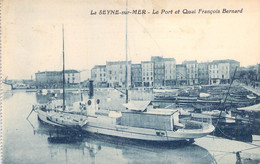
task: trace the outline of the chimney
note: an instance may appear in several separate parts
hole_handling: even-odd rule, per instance
[[[93,80],[89,80],[89,99],[92,99],[94,95],[93,82]]]

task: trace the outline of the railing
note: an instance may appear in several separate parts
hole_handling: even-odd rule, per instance
[[[191,129],[204,130],[209,128],[210,126],[211,124],[212,126],[212,119],[210,118],[205,118],[203,119],[199,120],[201,121],[190,120],[186,120],[183,122],[184,126],[185,127],[181,129],[185,130],[184,129],[188,130],[186,129]]]

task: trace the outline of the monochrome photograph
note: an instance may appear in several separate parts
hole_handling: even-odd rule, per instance
[[[260,9],[260,1],[256,0],[207,1],[203,0],[185,1],[169,0],[94,0],[1,0],[1,6],[1,140],[1,160],[2,164],[31,163],[55,164],[84,163],[102,164],[117,163],[136,163],[227,164],[260,164]]]

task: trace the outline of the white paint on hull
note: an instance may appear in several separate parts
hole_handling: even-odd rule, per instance
[[[44,112],[40,110],[35,111],[38,113],[38,116],[40,120],[51,125],[62,127],[66,127],[65,126],[58,124],[55,123],[50,121],[47,119],[48,115],[47,112]]]
[[[212,132],[214,130],[214,126],[210,125],[207,129],[195,129],[191,130],[185,129],[180,129],[176,131],[166,131],[153,129],[143,128],[124,126],[113,124],[109,124],[103,123],[97,118],[93,118],[89,117],[89,121],[86,126],[85,124],[82,128],[82,130],[87,132],[118,137],[133,139],[152,141],[178,141],[191,139],[200,138],[205,136]],[[40,110],[37,110],[38,115],[39,117],[42,121],[52,125],[63,127],[62,125],[53,123],[47,119],[48,114],[47,113]]]
[[[101,134],[120,137],[125,138],[136,139],[152,141],[178,141],[191,139],[200,138],[205,136],[212,132],[214,130],[214,126],[211,125],[208,130],[197,130],[199,129],[193,130],[187,130],[167,131],[158,130],[152,129],[142,128],[123,126],[118,125],[114,125],[108,126],[110,125],[100,124],[98,125],[94,123],[90,122],[87,124],[89,125],[83,126],[83,130],[88,132]]]

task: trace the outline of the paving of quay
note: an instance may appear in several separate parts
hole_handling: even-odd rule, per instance
[[[253,135],[253,141],[252,143],[248,142],[244,142],[233,140],[231,140],[219,137],[208,135],[208,136],[201,138],[195,140],[195,144],[196,144],[208,150],[213,156],[217,162],[218,163],[227,163],[225,164],[234,163],[234,164],[237,162],[237,158],[236,153],[239,152],[239,154],[242,159],[242,163],[260,163],[260,136],[258,135]]]
[[[260,88],[254,88],[251,86],[246,86],[248,85],[241,84],[244,88],[252,92],[258,96],[260,96]]]

